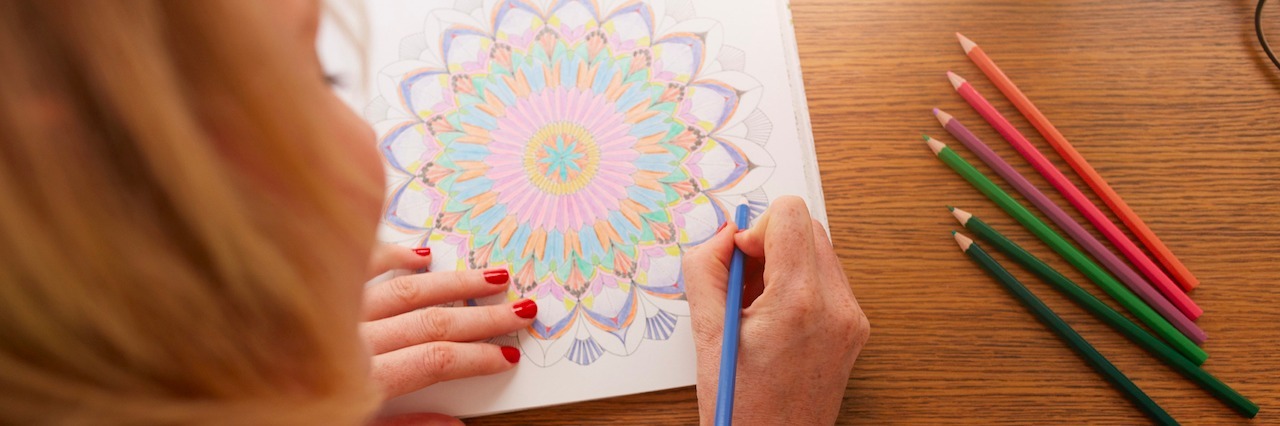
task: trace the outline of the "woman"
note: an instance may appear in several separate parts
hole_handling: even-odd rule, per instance
[[[519,351],[475,341],[529,327],[537,307],[525,301],[486,307],[418,309],[440,303],[500,293],[509,279],[504,270],[419,273],[364,289],[361,282],[388,269],[420,269],[430,263],[429,254],[393,247],[375,247],[374,230],[381,203],[382,171],[370,129],[332,94],[314,52],[319,5],[313,0],[188,2],[135,0],[96,2],[43,0],[0,4],[0,236],[0,423],[133,424],[362,424],[370,422],[382,400],[441,381],[506,371],[519,362]],[[739,366],[736,419],[754,423],[829,423],[835,420],[852,365],[869,331],[821,225],[811,220],[802,201],[780,198],[752,229],[738,233],[731,225],[686,255],[684,268],[697,343],[699,402],[704,423],[712,417],[728,259],[735,244],[751,257]],[[445,416],[426,414],[388,420],[427,423],[456,421]]]

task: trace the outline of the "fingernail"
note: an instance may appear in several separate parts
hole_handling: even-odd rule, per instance
[[[484,272],[484,279],[489,283],[497,285],[506,284],[509,280],[509,272],[505,269],[492,269]]]
[[[500,348],[504,357],[508,362],[514,364],[519,362],[521,356],[520,352],[517,348],[509,346],[503,346]]]
[[[728,222],[726,221],[727,222],[723,222],[718,228],[715,233],[717,234],[721,232],[725,227],[727,227]]]
[[[538,308],[536,303],[533,301],[528,299],[524,299],[514,304],[513,309],[516,315],[522,318],[528,319],[533,318],[537,315]]]
[[[423,257],[428,256],[431,254],[431,248],[427,247],[421,247],[423,248],[419,248],[412,250],[418,255]]]

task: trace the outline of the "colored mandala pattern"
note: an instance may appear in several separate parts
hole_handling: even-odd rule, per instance
[[[767,197],[759,188],[772,171],[772,161],[762,146],[771,130],[768,119],[756,109],[760,84],[742,72],[742,51],[720,45],[719,25],[712,21],[693,19],[689,6],[664,12],[665,2],[619,2],[613,5],[587,0],[539,2],[507,0],[476,5],[472,14],[446,9],[432,14],[423,33],[404,41],[410,59],[387,68],[378,76],[385,118],[376,126],[391,180],[383,223],[392,240],[435,248],[436,260],[456,263],[457,268],[509,267],[514,281],[504,300],[529,297],[539,301],[540,313],[534,325],[515,339],[533,363],[546,366],[564,359],[587,366],[606,354],[629,356],[646,340],[667,340],[688,311],[678,263],[683,249],[710,237],[734,205],[746,202],[761,210]]]

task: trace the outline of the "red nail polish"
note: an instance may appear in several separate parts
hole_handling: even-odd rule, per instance
[[[427,247],[422,247],[424,248],[419,248],[412,250],[418,255],[423,257],[428,256],[431,254],[431,248]]]
[[[484,272],[484,279],[489,283],[497,285],[506,284],[509,280],[509,272],[505,269],[493,269]]]
[[[504,357],[508,362],[514,364],[519,362],[521,356],[520,352],[517,348],[509,346],[504,346],[500,348]]]
[[[726,221],[727,222],[723,222],[718,228],[715,233],[717,234],[727,227],[728,222]]]
[[[537,315],[538,308],[536,303],[533,301],[528,299],[524,299],[514,304],[513,309],[516,315],[522,318],[528,319],[533,318]]]

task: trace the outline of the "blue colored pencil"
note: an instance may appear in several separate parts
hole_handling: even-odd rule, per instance
[[[740,249],[735,248],[731,259],[725,311],[725,319],[722,340],[722,351],[720,361],[718,391],[714,424],[718,426],[727,426],[731,424],[732,417],[736,376],[736,364],[739,345],[741,315],[744,286],[743,280],[744,254]],[[746,204],[737,206],[735,222],[738,229],[746,229],[749,225],[750,208]]]

